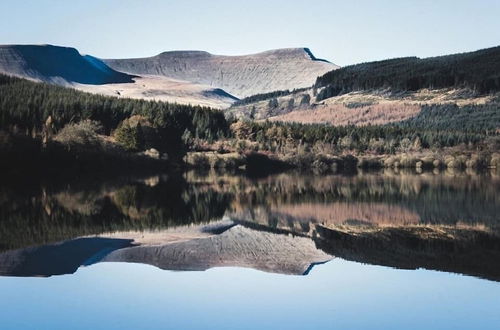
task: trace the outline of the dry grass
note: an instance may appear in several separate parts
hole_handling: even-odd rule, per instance
[[[386,90],[353,92],[324,100],[318,103],[312,102],[310,106],[299,106],[301,94],[309,94],[314,101],[312,90],[305,91],[295,94],[278,98],[279,108],[270,110],[268,106],[268,100],[261,101],[246,105],[231,108],[227,111],[237,118],[247,117],[253,107],[256,119],[266,119],[282,121],[291,121],[305,123],[330,123],[336,125],[352,124],[356,125],[381,124],[408,119],[418,114],[422,105],[441,104],[455,104],[462,106],[476,104],[486,104],[497,98],[499,94],[478,96],[469,90],[459,89],[442,89],[432,90],[425,89],[415,92],[392,93]],[[287,106],[293,97],[295,106],[291,109]]]
[[[380,125],[392,122],[402,121],[413,117],[419,113],[421,109],[420,105],[409,104],[385,103],[351,108],[343,104],[327,104],[319,106],[311,110],[294,111],[287,114],[270,118],[271,121],[281,121],[305,123],[328,123],[334,125],[352,125],[361,126],[370,124],[375,125]]]

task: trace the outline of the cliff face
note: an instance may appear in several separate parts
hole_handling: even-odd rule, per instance
[[[0,72],[11,75],[59,84],[74,83],[97,85],[113,83],[127,83],[132,82],[133,76],[116,71],[107,66],[103,61],[91,56],[82,56],[76,49],[72,48],[47,45],[0,45]]]
[[[159,75],[223,89],[229,93],[239,98],[261,93],[265,93],[273,91],[309,87],[314,83],[317,77],[325,73],[338,68],[335,64],[315,58],[308,48],[288,48],[268,51],[252,55],[234,56],[222,56],[200,51],[179,51],[165,52],[153,57],[130,59],[108,59],[103,61],[115,70],[135,74]]]

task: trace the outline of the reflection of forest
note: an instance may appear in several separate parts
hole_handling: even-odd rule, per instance
[[[472,225],[482,224],[492,228],[497,227],[500,222],[500,194],[500,177],[489,173],[477,174],[460,172],[456,173],[445,172],[441,174],[427,173],[417,175],[386,171],[382,173],[361,174],[353,176],[308,176],[289,174],[283,174],[253,181],[242,179],[235,182],[233,178],[212,178],[212,186],[219,191],[232,192],[237,188],[231,207],[232,215],[263,224],[267,222],[272,225],[280,221],[288,223],[292,221],[336,224],[347,223],[358,223],[395,225],[420,223],[429,224],[455,224],[462,223]]]
[[[66,186],[56,189],[52,187],[31,187],[28,191],[19,187],[0,188],[0,250],[8,249],[63,240],[80,236],[127,230],[140,230],[165,228],[182,224],[205,222],[221,218],[229,205],[230,195],[218,192],[200,190],[194,185],[188,185],[183,178],[162,176],[139,180],[126,180],[119,182],[91,182]]]
[[[0,246],[2,250],[62,240],[75,237],[116,231],[158,229],[184,224],[208,222],[226,215],[238,220],[274,228],[290,229],[294,232],[308,232],[311,224],[366,226],[367,225],[453,224],[482,225],[489,229],[498,227],[500,204],[500,178],[493,174],[453,173],[447,172],[440,174],[427,173],[416,175],[388,171],[381,173],[362,173],[351,176],[330,175],[326,176],[306,176],[292,173],[277,175],[259,179],[219,174],[198,175],[191,172],[181,175],[159,176],[143,179],[129,179],[116,182],[96,182],[89,180],[83,184],[26,187],[20,186],[0,187]]]

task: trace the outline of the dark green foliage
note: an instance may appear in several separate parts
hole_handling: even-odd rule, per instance
[[[41,188],[32,182],[20,189],[16,189],[0,186],[0,251],[15,248],[64,240],[80,236],[124,230],[151,230],[195,223],[205,223],[222,217],[229,206],[230,196],[213,190],[198,189],[195,185],[188,185],[181,175],[173,175],[167,179],[163,178],[154,188],[138,182],[121,182],[123,177],[110,185],[109,176],[104,180],[98,180],[92,176],[82,178],[75,181],[75,176],[70,179],[71,185],[65,181],[59,182],[55,179],[50,181],[50,186]],[[74,209],[69,209],[57,201],[58,195],[78,206]],[[101,193],[104,189],[114,193],[112,198]],[[138,216],[133,213],[128,210],[138,210]],[[25,191],[26,187],[32,187],[30,191]],[[20,183],[16,182],[13,186],[18,187]],[[79,199],[79,193],[85,198]],[[54,187],[59,184],[62,188]]]
[[[268,107],[271,109],[276,109],[279,105],[278,100],[275,98],[273,98],[269,100]]]
[[[253,103],[260,101],[267,100],[271,98],[275,98],[289,95],[307,90],[307,88],[302,88],[298,89],[295,89],[291,91],[289,90],[276,91],[272,92],[253,95],[242,99],[235,102],[232,106],[238,106],[245,105]]]
[[[393,90],[408,91],[414,91],[424,88],[468,88],[482,94],[500,90],[500,47],[495,47],[474,52],[429,58],[422,59],[415,57],[400,58],[349,66],[329,72],[317,79],[315,87],[326,87],[317,94],[317,101],[351,91],[388,88]]]
[[[477,132],[487,130],[494,130],[500,127],[500,103],[492,103],[483,105],[468,105],[460,107],[454,104],[432,105],[424,105],[420,113],[416,116],[398,124],[399,126],[417,129],[454,130],[458,131]]]
[[[113,149],[105,149],[95,144],[75,145],[68,147],[66,143],[50,143],[44,146],[39,139],[21,135],[11,135],[0,132],[0,181],[4,183],[5,179],[28,180],[38,177],[44,177],[49,179],[58,178],[70,178],[88,173],[103,175],[115,175],[132,172],[144,169],[153,170],[165,170],[168,164],[156,159],[137,154],[126,153]]]
[[[90,94],[66,88],[0,75],[0,130],[34,135],[40,135],[47,117],[51,117],[55,134],[68,124],[78,123],[88,119],[101,123],[105,134],[110,134],[124,120],[134,115],[140,115],[148,119],[152,124],[154,128],[147,131],[153,134],[153,138],[148,145],[168,154],[169,160],[176,162],[180,161],[186,150],[181,135],[186,131],[198,138],[212,141],[228,134],[228,125],[222,112],[203,107],[138,100],[116,98]],[[127,149],[131,151],[139,151],[144,149],[145,143],[141,127],[130,127],[119,127],[117,134],[119,142]],[[52,162],[59,158],[58,163],[71,162],[74,157],[82,159],[83,155],[65,155],[59,151],[54,154]],[[48,150],[40,151],[40,156],[31,163],[36,164],[49,164],[51,157],[41,154],[48,154]],[[18,150],[18,154],[23,154],[24,150]],[[108,155],[114,159],[118,155]],[[104,161],[104,165],[113,163]],[[97,161],[98,155],[93,155]]]
[[[370,146],[370,141],[380,139],[384,140],[384,145],[380,146],[379,152],[394,153],[398,147],[407,141],[411,143],[418,139],[423,148],[438,147],[449,147],[464,144],[476,144],[484,140],[489,136],[498,136],[497,132],[484,129],[478,131],[473,123],[469,130],[466,122],[460,127],[457,119],[456,126],[452,129],[441,129],[437,127],[425,128],[426,121],[413,123],[409,122],[377,126],[334,126],[319,124],[282,123],[278,122],[247,122],[250,131],[248,135],[263,145],[269,145],[273,143],[283,144],[293,141],[297,143],[312,145],[322,143],[341,149],[364,151],[368,150]],[[343,146],[342,139],[348,137],[353,141],[350,146]]]
[[[0,129],[11,130],[15,128],[19,131],[36,132],[41,132],[46,119],[51,115],[56,132],[63,128],[67,123],[73,123],[88,119],[100,122],[104,126],[104,134],[109,134],[125,119],[133,115],[142,115],[152,122],[155,127],[169,131],[165,135],[179,134],[179,138],[186,129],[199,138],[213,139],[224,136],[228,131],[228,125],[222,112],[204,107],[140,100],[114,98],[81,92],[76,90],[43,83],[37,83],[22,79],[0,75]]]
[[[144,146],[144,137],[141,125],[139,124],[135,126],[125,125],[120,126],[115,132],[115,137],[117,142],[121,145],[127,150],[132,151],[139,151],[143,150]]]
[[[309,94],[304,94],[301,99],[300,104],[301,105],[309,105],[310,103],[311,98]]]

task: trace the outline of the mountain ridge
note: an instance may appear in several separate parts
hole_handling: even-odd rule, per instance
[[[119,72],[111,68],[97,58],[89,55],[81,55],[76,48],[57,46],[46,44],[44,45],[0,45],[0,73],[10,74],[11,75],[64,85],[65,84],[76,83],[98,85],[113,83],[131,83],[134,76]]]
[[[206,85],[222,89],[239,98],[261,93],[312,86],[319,76],[340,67],[327,61],[316,58],[308,48],[283,48],[247,55],[216,55],[203,51],[196,50],[186,51],[180,50],[163,52],[155,56],[139,58],[117,59],[102,59],[105,63],[115,70],[135,74],[159,75]]]
[[[241,97],[263,92],[312,86],[318,77],[339,67],[327,61],[316,58],[309,48],[287,48],[270,50],[254,54],[233,56],[215,55],[205,51],[193,50],[183,50],[167,51],[151,57],[123,59],[103,59],[90,55],[83,55],[76,48],[46,44],[31,45],[27,44],[0,45],[0,73],[74,88],[92,93],[113,96],[201,105],[222,109],[228,107]]]

